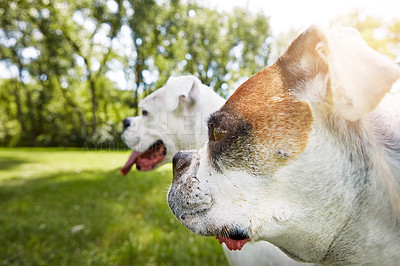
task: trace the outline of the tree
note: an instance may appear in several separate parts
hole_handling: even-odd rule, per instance
[[[121,13],[127,15],[125,20],[131,31],[134,48],[135,60],[131,60],[131,64],[125,68],[135,68],[135,104],[137,104],[139,92],[143,91],[145,95],[164,84],[170,75],[195,74],[203,83],[212,87],[219,93],[226,97],[229,93],[229,85],[233,85],[235,81],[241,77],[248,77],[264,67],[269,57],[270,48],[267,39],[270,35],[269,23],[268,18],[260,14],[252,15],[249,11],[237,9],[231,14],[223,12],[222,13],[203,7],[191,2],[185,5],[178,1],[165,1],[159,4],[153,1],[131,0],[124,6],[125,10]],[[159,77],[155,80],[145,80],[144,73]]]
[[[270,36],[268,20],[262,14],[250,15],[248,11],[236,8],[232,14],[224,13],[221,14],[216,11],[205,8],[192,9],[189,5],[182,20],[186,24],[182,27],[190,29],[185,32],[184,39],[187,53],[183,59],[183,72],[192,73],[198,76],[202,82],[212,87],[219,93],[226,97],[229,93],[229,86],[233,86],[238,79],[244,77],[249,77],[266,66],[269,57],[270,49],[267,39]]]
[[[260,14],[251,14],[246,10],[235,9],[232,13],[220,12],[203,7],[192,1],[183,3],[175,0],[156,1],[152,0],[87,0],[80,1],[49,0],[11,0],[0,2],[0,64],[7,67],[13,74],[9,79],[0,82],[0,145],[70,146],[83,145],[88,142],[116,141],[120,137],[120,121],[132,112],[138,114],[138,101],[163,84],[170,75],[193,74],[222,95],[227,96],[237,80],[250,76],[266,65],[270,51],[268,18]],[[125,82],[121,84],[121,74],[125,78]],[[129,99],[133,92],[134,100]]]
[[[21,145],[69,145],[74,142],[79,143],[94,136],[98,125],[106,124],[106,121],[98,120],[98,116],[104,116],[98,109],[100,99],[104,93],[105,64],[112,56],[111,42],[120,28],[120,19],[101,2],[88,1],[77,4],[73,1],[69,2],[59,1],[9,1],[0,3],[0,9],[6,15],[1,17],[0,23],[2,36],[0,50],[2,57],[2,61],[18,70],[17,78],[10,81],[14,86],[13,99],[8,99],[17,106],[15,114],[9,112],[8,119],[16,118],[20,125],[20,133],[16,137]],[[83,96],[84,91],[89,92],[90,98]],[[113,83],[108,82],[109,87],[114,87]],[[110,104],[106,99],[103,103]],[[88,84],[82,86],[82,81]],[[92,112],[87,112],[89,107]]]

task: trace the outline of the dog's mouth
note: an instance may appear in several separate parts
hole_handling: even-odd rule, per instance
[[[228,232],[224,234],[222,235],[224,236],[217,236],[216,239],[218,239],[220,244],[225,243],[229,250],[241,250],[246,243],[250,241],[250,239],[248,235],[242,231],[238,230],[234,230],[233,232]]]
[[[148,171],[152,170],[157,167],[157,166],[165,157],[167,150],[164,144],[161,140],[158,140],[153,144],[144,152],[140,153],[133,151],[128,160],[121,170],[121,174],[125,175],[131,170],[132,166],[136,163],[137,170],[142,171]]]

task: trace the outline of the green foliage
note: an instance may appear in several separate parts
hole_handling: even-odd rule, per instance
[[[119,139],[121,119],[138,113],[138,101],[155,89],[163,85],[171,74],[194,74],[222,95],[227,96],[238,79],[249,76],[264,67],[269,55],[269,45],[267,41],[269,34],[268,18],[238,9],[231,13],[221,13],[198,5],[194,2],[183,3],[175,0],[156,1],[152,0],[86,0],[82,1],[46,0],[0,1],[0,63],[7,66],[14,74],[11,79],[0,82],[0,146],[77,146]]]
[[[120,103],[128,102],[131,93],[116,90],[115,85],[105,77],[106,69],[105,64],[114,54],[110,43],[120,29],[119,18],[106,9],[105,3],[88,1],[77,4],[73,1],[33,1],[1,1],[0,12],[4,14],[0,18],[0,50],[2,62],[17,73],[17,77],[1,83],[0,91],[2,104],[1,112],[0,145],[43,146],[79,146],[99,135],[105,127],[112,123],[112,129],[106,131],[108,140],[118,136],[116,126],[129,113],[129,106]],[[99,32],[110,42],[100,42],[95,38]]]
[[[126,152],[110,151],[96,151],[72,149],[50,149],[27,148],[23,149],[0,149],[0,265],[227,265],[222,249],[217,240],[195,235],[178,222],[169,209],[166,199],[166,190],[171,179],[170,164],[156,171],[148,172],[133,171],[126,178],[120,174],[119,168],[129,156]]]

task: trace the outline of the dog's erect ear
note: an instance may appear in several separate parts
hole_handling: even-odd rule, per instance
[[[166,106],[168,110],[175,110],[178,106],[180,102],[184,102],[184,103],[189,105],[194,104],[195,99],[192,97],[195,89],[197,88],[199,83],[202,83],[196,77],[192,76],[182,76],[178,77],[170,77],[167,82],[165,86],[166,86],[166,91],[165,91],[168,95],[168,97],[165,97],[166,101]]]
[[[293,90],[299,95],[309,101],[316,99],[322,100],[331,105],[333,110],[349,120],[357,120],[374,109],[383,97],[391,88],[393,83],[400,78],[400,67],[389,59],[370,48],[362,38],[357,30],[349,28],[341,28],[325,30],[313,26],[300,35],[291,45],[286,52],[278,61],[282,66],[284,77],[289,76],[288,88]]]

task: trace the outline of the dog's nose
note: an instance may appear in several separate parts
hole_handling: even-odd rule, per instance
[[[130,126],[130,120],[127,118],[123,120],[123,128],[124,130],[128,127]]]
[[[173,180],[177,180],[182,174],[185,170],[186,169],[190,166],[192,157],[191,155],[192,153],[193,152],[181,151],[175,154],[172,161],[173,165]]]

